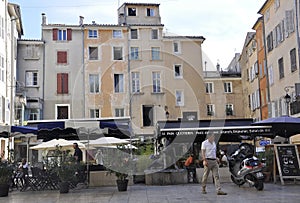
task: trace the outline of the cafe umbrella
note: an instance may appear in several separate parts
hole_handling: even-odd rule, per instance
[[[286,139],[296,134],[299,134],[300,132],[300,118],[293,117],[287,116],[279,116],[281,117],[276,117],[270,118],[252,123],[251,125],[258,126],[271,126],[272,128],[271,132],[272,131],[273,132],[270,136],[270,138],[274,139],[276,136],[280,136],[286,138]]]

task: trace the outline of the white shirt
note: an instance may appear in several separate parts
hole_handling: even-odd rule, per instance
[[[202,142],[201,149],[201,150],[205,150],[205,158],[206,158],[216,159],[216,146],[215,142],[211,143],[207,138],[206,140]]]

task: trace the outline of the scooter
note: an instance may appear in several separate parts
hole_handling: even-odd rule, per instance
[[[263,190],[264,186],[264,176],[262,172],[263,166],[259,159],[254,156],[253,153],[253,148],[250,144],[244,143],[239,146],[239,147],[229,158],[228,156],[229,166],[229,170],[231,174],[231,179],[236,185],[240,186],[244,184],[244,183],[248,183],[250,187],[255,187],[258,191]]]

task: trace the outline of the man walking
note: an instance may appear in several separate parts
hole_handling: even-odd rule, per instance
[[[202,179],[202,194],[206,194],[206,187],[207,179],[209,175],[210,171],[212,171],[213,176],[216,189],[217,193],[217,195],[227,195],[227,193],[223,192],[221,188],[219,177],[219,170],[218,161],[216,155],[216,149],[215,138],[214,134],[208,134],[206,140],[202,142],[201,149],[202,156],[203,160],[204,172]]]

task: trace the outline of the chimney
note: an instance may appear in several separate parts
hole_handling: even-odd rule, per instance
[[[46,25],[47,24],[46,19],[46,14],[44,13],[42,13],[42,25]]]
[[[92,21],[92,24],[95,25],[96,25],[96,21]]]
[[[218,72],[220,72],[220,64],[218,62],[216,66]]]
[[[79,25],[82,26],[83,24],[84,17],[83,16],[79,16]]]

